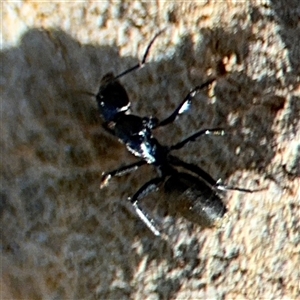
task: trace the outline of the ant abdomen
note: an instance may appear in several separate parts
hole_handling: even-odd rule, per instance
[[[202,227],[212,227],[220,221],[227,211],[226,207],[219,196],[213,188],[209,186],[206,182],[198,178],[187,173],[179,172],[169,177],[165,184],[166,195],[170,212],[176,213],[181,216],[194,223],[198,224]]]

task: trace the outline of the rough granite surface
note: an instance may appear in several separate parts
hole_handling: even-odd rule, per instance
[[[1,299],[267,299],[300,299],[300,0],[225,1],[116,1],[59,2],[2,1],[2,40],[0,86],[1,90],[1,189],[0,193],[1,239]],[[102,129],[95,99],[85,93],[97,93],[101,77],[111,71],[119,73],[134,65],[141,58],[150,39],[162,28],[167,28],[152,47],[147,64],[143,69],[124,76],[121,80],[132,102],[132,111],[141,116],[154,115],[161,119],[170,114],[190,90],[210,76],[225,68],[226,72],[212,87],[196,96],[189,111],[182,115],[173,124],[155,131],[155,135],[162,144],[171,145],[202,128],[225,127],[229,134],[223,137],[204,137],[175,153],[187,162],[197,164],[212,175],[231,185],[263,190],[251,194],[229,191],[223,196],[229,212],[221,228],[203,229],[176,215],[159,216],[160,211],[152,210],[153,217],[159,217],[167,238],[155,238],[132,211],[127,199],[145,182],[156,175],[154,167],[146,166],[127,176],[113,179],[105,189],[98,189],[102,172],[136,161],[124,146]],[[148,197],[147,202],[160,203],[169,196],[159,191]]]

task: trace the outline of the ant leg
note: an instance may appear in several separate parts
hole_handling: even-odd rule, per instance
[[[177,157],[172,155],[170,155],[169,157],[171,165],[179,166],[197,175],[211,185],[212,187],[217,185],[218,183],[218,181],[217,181],[211,177],[208,173],[201,168],[196,165],[189,163],[187,163],[183,161]]]
[[[217,180],[213,179],[210,175],[201,168],[196,165],[187,163],[174,156],[170,155],[171,164],[177,165],[182,167],[196,174],[203,179],[208,182],[211,186],[223,191],[230,190],[234,190],[247,193],[251,193],[263,190],[264,189],[254,189],[256,190],[242,188],[233,186],[225,185],[221,184],[221,179]],[[202,135],[218,135],[222,136],[226,134],[225,133],[224,129],[220,128],[216,128],[212,129],[204,129],[194,134],[182,141],[170,147],[170,151],[172,150],[176,150],[180,149],[186,145],[187,143],[192,142]]]
[[[242,188],[233,186],[225,185],[221,184],[221,180],[220,179],[216,180],[211,177],[208,173],[201,168],[196,165],[188,163],[187,163],[172,155],[169,156],[170,160],[170,163],[176,166],[179,166],[197,175],[211,185],[212,187],[213,188],[224,191],[229,190],[233,190],[241,192],[250,193],[251,193],[263,190],[264,189],[254,189],[256,190]]]
[[[101,189],[107,185],[109,180],[113,177],[119,177],[135,171],[140,167],[146,164],[147,164],[147,162],[143,160],[137,162],[117,169],[108,173],[103,173],[100,185],[100,189]]]
[[[196,174],[203,179],[212,186],[216,186],[218,182],[214,179],[206,172],[201,168],[196,165],[187,163],[172,155],[169,156],[170,160],[170,163],[175,165],[180,166]],[[212,129],[204,129],[197,132],[189,137],[178,143],[169,147],[170,151],[180,149],[186,145],[187,143],[195,141],[197,138],[203,135],[221,135],[221,136],[225,135],[225,133],[224,129],[220,128],[214,128]]]
[[[146,50],[143,57],[142,61],[140,62],[136,65],[130,68],[118,75],[114,77],[114,80],[116,80],[121,77],[133,71],[141,68],[145,65],[147,56],[148,56],[150,49],[157,37],[167,29],[162,29],[156,34],[150,42],[146,49]]]
[[[261,191],[265,189],[247,189],[234,186],[224,185],[221,184],[221,179],[218,179],[215,186],[217,189],[226,191],[227,190],[231,190],[247,193],[251,193]]]
[[[141,199],[145,197],[152,192],[158,190],[158,186],[164,179],[164,177],[157,177],[153,179],[152,179],[146,183],[136,192],[132,198],[128,198],[132,204],[135,210],[135,211],[140,218],[145,224],[152,232],[155,236],[160,236],[160,232],[156,229],[153,219],[151,219],[145,212],[144,213],[140,207],[139,209],[138,203]]]
[[[192,135],[180,142],[174,145],[172,145],[169,149],[171,150],[176,150],[180,149],[190,142],[194,142],[197,138],[203,135],[216,135],[221,136],[225,135],[225,130],[221,128],[214,128],[210,129],[204,129],[199,131]]]
[[[211,78],[201,85],[197,86],[190,92],[188,94],[185,98],[181,103],[170,116],[165,119],[157,124],[155,127],[156,128],[162,126],[164,126],[173,122],[177,117],[179,115],[183,113],[187,110],[188,110],[192,100],[197,93],[204,88],[208,86],[216,80],[216,78],[214,77],[212,78]]]

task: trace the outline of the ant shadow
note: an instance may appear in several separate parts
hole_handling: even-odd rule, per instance
[[[300,10],[299,2],[296,0],[290,0],[286,1],[282,0],[270,0],[270,6],[275,14],[271,17],[270,17],[272,21],[276,20],[279,24],[279,33],[288,51],[288,55],[290,63],[292,70],[289,75],[300,75],[300,32],[299,28]],[[257,19],[264,18],[258,11],[257,15]]]
[[[167,242],[154,239],[138,220],[119,202],[131,195],[154,174],[149,166],[140,169],[128,179],[121,179],[103,192],[98,190],[102,172],[134,161],[121,144],[102,130],[95,99],[84,95],[86,91],[96,93],[102,76],[112,70],[117,74],[137,63],[137,58],[119,56],[117,47],[82,45],[64,32],[52,30],[46,31],[34,29],[26,33],[17,47],[2,51],[4,85],[2,95],[4,132],[3,140],[7,146],[3,157],[14,164],[2,170],[5,178],[1,214],[11,221],[11,226],[3,230],[4,255],[12,261],[18,256],[17,262],[23,263],[27,253],[23,252],[28,239],[46,253],[59,253],[63,247],[76,258],[66,257],[64,263],[72,270],[77,264],[88,265],[92,261],[95,277],[103,273],[101,297],[115,298],[124,291],[110,290],[115,269],[122,269],[129,283],[140,259],[136,259],[132,247],[137,235],[142,242],[144,254],[151,248],[150,260],[167,260],[170,265],[177,265],[172,248]],[[272,146],[274,142],[273,121],[278,111],[284,107],[285,99],[265,90],[271,85],[275,89],[279,83],[271,76],[252,81],[243,71],[230,74],[215,87],[215,102],[208,105],[207,96],[193,102],[190,112],[179,117],[177,121],[166,129],[157,130],[157,139],[169,145],[173,144],[201,128],[226,127],[231,133],[220,141],[215,138],[204,138],[178,153],[183,158],[200,166],[215,178],[225,179],[238,170],[255,170],[262,174],[275,155]],[[217,68],[221,59],[225,56],[235,55],[239,63],[247,58],[251,30],[237,29],[235,33],[224,31],[221,27],[213,30],[202,29],[203,41],[197,50],[193,50],[191,37],[187,36],[172,57],[156,62],[149,62],[143,69],[126,76],[121,80],[132,102],[132,111],[139,115],[154,115],[161,119],[170,113],[182,100],[189,90],[206,79],[206,69]],[[181,258],[185,263],[186,277],[201,263],[197,258],[200,248],[195,241],[181,249]],[[162,278],[158,283],[157,293],[163,298],[171,298],[180,287],[180,283]],[[82,290],[97,283],[86,281],[83,266],[79,271],[82,280],[74,292],[78,299]],[[78,253],[78,249],[86,248],[91,254],[86,261]],[[296,123],[297,115],[291,111],[287,125]],[[15,239],[16,232],[24,233],[25,238]],[[61,236],[63,221],[67,234]],[[24,226],[17,223],[20,218],[24,221]],[[48,236],[45,241],[38,240],[42,236]],[[240,155],[236,156],[237,147]],[[247,134],[242,130],[247,128]],[[17,177],[17,182],[11,179]]]

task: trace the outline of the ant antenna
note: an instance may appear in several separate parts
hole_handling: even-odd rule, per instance
[[[140,62],[136,65],[127,70],[116,76],[115,76],[114,80],[116,80],[121,77],[137,69],[141,68],[145,65],[147,56],[148,56],[150,49],[157,37],[167,29],[165,28],[161,30],[160,30],[153,38],[150,42],[146,49],[146,50],[143,57],[142,61]]]
[[[141,68],[146,64],[146,60],[149,53],[150,49],[152,46],[157,37],[161,34],[167,29],[165,28],[161,30],[152,38],[152,39],[148,45],[144,54],[142,61],[140,62],[136,65],[116,76],[109,80],[109,83],[111,83],[122,77],[127,74],[137,69]],[[96,97],[97,97],[97,95],[93,93],[86,91],[79,91],[80,93],[91,96]]]

